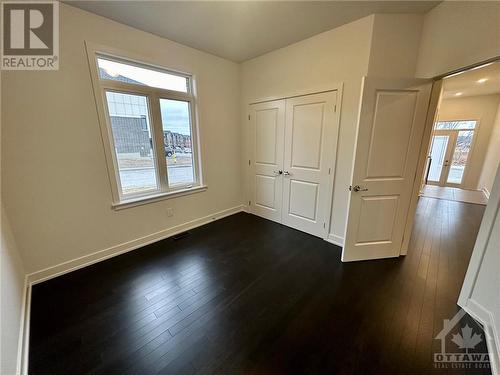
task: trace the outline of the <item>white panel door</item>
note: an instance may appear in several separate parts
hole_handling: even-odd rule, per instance
[[[410,204],[412,188],[415,176],[429,102],[432,84],[428,80],[404,79],[378,79],[365,77],[363,85],[359,118],[357,139],[347,226],[342,261],[364,260],[399,256],[402,244],[404,229]]]
[[[327,225],[330,212],[331,192],[333,181],[332,173],[336,146],[338,128],[334,110],[337,99],[337,91],[328,92],[286,99],[285,151],[284,155],[283,184],[283,207],[282,220],[283,224],[314,235],[325,238],[327,234]]]
[[[283,167],[283,154],[285,111],[285,100],[278,100],[276,101],[250,105],[251,135],[251,151],[252,159],[250,160],[251,168],[252,200],[250,206],[250,210],[252,213],[277,222],[281,222],[282,202],[282,190],[283,180],[281,174]]]

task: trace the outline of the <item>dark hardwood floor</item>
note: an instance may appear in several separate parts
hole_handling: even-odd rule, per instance
[[[416,373],[420,374],[481,373],[474,369],[434,369],[433,354],[439,347],[439,342],[433,339],[442,328],[443,319],[451,319],[458,310],[456,303],[483,212],[484,206],[421,197],[409,254],[403,258],[341,264],[339,248],[322,240],[249,214],[237,214],[191,231],[189,236],[177,240],[168,239],[34,286],[32,293],[29,368],[31,374],[133,374],[248,373],[265,374],[302,373],[373,374]]]

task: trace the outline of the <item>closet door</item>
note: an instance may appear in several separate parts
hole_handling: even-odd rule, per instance
[[[282,207],[282,192],[283,180],[282,176],[283,164],[284,127],[285,119],[285,100],[275,101],[251,105],[250,110],[251,136],[251,155],[253,155],[250,161],[251,175],[251,185],[252,197],[250,205],[250,211],[254,214],[277,222],[281,222]]]
[[[286,99],[286,114],[283,183],[283,204],[282,223],[297,229],[323,238],[327,237],[327,225],[330,212],[331,193],[333,180],[333,164],[337,135],[336,130],[335,107],[337,99],[337,91],[328,92]]]

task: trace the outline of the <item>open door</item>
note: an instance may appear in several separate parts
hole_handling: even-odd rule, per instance
[[[358,130],[347,225],[342,257],[342,261],[349,261],[396,257],[400,255],[416,172],[429,103],[432,85],[432,81],[419,79],[384,79],[364,77],[358,124]]]

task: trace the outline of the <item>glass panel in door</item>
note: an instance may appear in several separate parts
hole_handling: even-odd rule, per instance
[[[464,172],[470,151],[474,132],[471,130],[466,130],[464,131],[459,131],[457,137],[449,172],[448,174],[447,183],[454,184],[461,184],[463,179]]]
[[[449,140],[449,135],[434,135],[432,145],[430,156],[431,156],[431,162],[428,177],[428,181],[437,183],[440,182],[445,160],[447,148]]]

